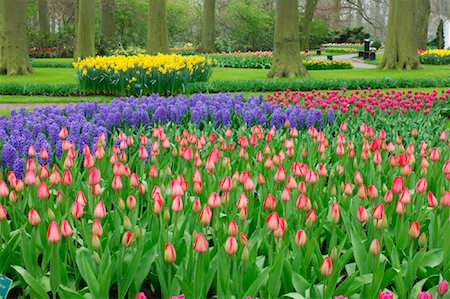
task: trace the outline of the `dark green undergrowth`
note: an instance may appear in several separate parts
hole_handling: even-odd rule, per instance
[[[362,89],[371,88],[375,89],[398,88],[419,88],[442,87],[450,87],[450,77],[445,77],[441,78],[422,78],[418,79],[396,78],[356,79],[314,79],[292,80],[275,80],[271,79],[249,80],[233,80],[191,83],[187,84],[184,89],[183,93],[191,94],[198,92],[208,92],[212,93],[227,92],[258,92],[284,90],[286,89],[310,91],[311,90],[333,90],[345,88],[350,89]],[[89,95],[89,93],[82,93],[77,84],[32,84],[10,83],[4,83],[0,85],[0,95],[35,95],[58,96],[70,96]]]

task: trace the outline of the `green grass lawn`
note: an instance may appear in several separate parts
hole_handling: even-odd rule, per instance
[[[450,66],[440,66],[424,65],[422,70],[403,71],[399,70],[356,69],[324,71],[310,71],[310,78],[315,79],[369,78],[383,78],[387,77],[396,78],[433,78],[448,77],[450,74]],[[13,83],[38,84],[76,84],[75,70],[68,68],[34,68],[34,74],[22,76],[12,76],[0,75],[0,83]],[[214,68],[210,81],[225,80],[241,80],[266,79],[269,70],[257,69],[216,68]]]
[[[74,61],[73,58],[31,58],[31,61],[50,63],[71,63]]]
[[[69,97],[64,97],[42,96],[23,96],[19,95],[19,96],[13,95],[15,96],[7,95],[0,95],[0,104],[12,103],[23,104],[47,103],[71,103],[82,102],[86,100],[88,101],[92,101],[107,102],[111,101],[114,97],[108,96],[91,96]]]

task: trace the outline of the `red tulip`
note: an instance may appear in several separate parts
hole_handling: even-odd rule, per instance
[[[317,215],[315,210],[313,209],[314,210],[310,210],[306,216],[306,225],[309,227],[314,223],[317,218]]]
[[[200,212],[201,208],[201,204],[199,200],[200,199],[195,199],[193,202],[193,204],[192,209],[194,213],[196,213]]]
[[[233,220],[232,219],[228,225],[228,235],[231,236],[236,236],[238,232],[238,228],[236,222]]]
[[[203,208],[202,213],[201,211],[199,218],[200,216],[200,221],[204,226],[209,225],[211,220],[212,214],[212,212],[209,206],[205,205]]]
[[[338,202],[334,202],[332,205],[331,210],[331,221],[334,225],[335,224],[339,223],[340,217],[340,208]]]
[[[378,299],[394,299],[393,295],[388,291],[382,291],[380,290],[378,294]]]
[[[376,255],[380,252],[380,248],[379,241],[376,239],[374,239],[371,243],[369,250],[372,255]]]
[[[43,199],[47,199],[50,195],[48,187],[46,183],[45,182],[41,182],[39,186],[38,185],[37,194],[38,198]]]
[[[440,296],[444,296],[447,292],[449,288],[449,286],[448,281],[444,279],[445,280],[442,280],[439,284],[437,288],[437,291]]]
[[[98,237],[102,236],[103,232],[102,226],[100,222],[96,219],[95,219],[93,223],[92,232],[92,234],[98,236]]]
[[[275,175],[274,180],[277,183],[281,183],[286,180],[286,173],[283,166],[280,166],[277,171]]]
[[[165,244],[164,256],[164,260],[168,263],[170,264],[175,262],[176,260],[176,253],[175,249],[173,245],[169,243],[170,244]]]
[[[430,190],[427,195],[428,203],[428,205],[432,208],[434,208],[438,206],[438,203],[436,198],[432,192]]]
[[[67,186],[71,185],[72,181],[72,176],[70,171],[69,170],[65,170],[64,175],[63,173],[62,184],[63,184]]]
[[[400,176],[398,176],[394,178],[394,181],[393,181],[391,190],[395,193],[402,193],[402,192],[404,188],[404,182],[402,177]]]
[[[217,208],[219,207],[221,203],[219,194],[215,192],[212,192],[209,197],[208,200],[208,205],[213,208]]]
[[[332,272],[332,262],[331,258],[327,256],[323,261],[320,266],[320,271],[323,276],[330,276]]]
[[[77,219],[81,218],[83,216],[84,210],[83,206],[79,203],[76,200],[73,205],[71,210],[72,212],[72,216]]]
[[[378,219],[376,220],[381,220],[385,217],[384,210],[384,205],[381,203],[380,203],[375,206],[375,207],[372,214],[373,218]]]
[[[61,177],[60,173],[56,170],[53,170],[51,174],[50,173],[49,182],[52,185],[57,185],[61,183]]]
[[[222,192],[228,192],[230,191],[232,186],[231,178],[230,175],[219,181],[220,188]]]
[[[41,221],[41,219],[37,211],[33,208],[29,211],[28,216],[28,220],[31,225],[34,226],[40,223]]]
[[[225,246],[225,250],[228,255],[232,255],[236,253],[238,249],[238,244],[234,236],[230,236],[226,241]]]
[[[304,246],[306,244],[307,238],[306,232],[303,230],[298,230],[296,234],[296,245],[300,247]]]
[[[446,207],[450,206],[450,193],[449,191],[445,191],[442,195],[440,201],[441,201],[441,205],[444,206],[448,206]]]
[[[175,196],[172,201],[172,209],[174,212],[178,212],[182,211],[183,206],[183,202],[182,201],[181,196]]]
[[[416,192],[418,193],[422,193],[426,191],[427,187],[427,182],[425,178],[421,178],[417,183],[415,189]]]
[[[126,231],[124,235],[123,234],[122,242],[123,246],[127,247],[130,246],[134,239],[134,234],[129,231]]]
[[[195,251],[199,253],[203,253],[208,251],[208,244],[203,234],[200,232],[197,236],[195,240],[193,248],[194,250]]]
[[[47,240],[50,242],[55,243],[59,241],[60,241],[61,237],[60,232],[58,225],[55,221],[52,221],[49,226],[48,228],[47,235]]]
[[[78,191],[78,193],[77,193],[75,201],[81,205],[81,206],[85,207],[87,202],[86,198],[83,192],[82,191]]]
[[[366,210],[363,206],[359,206],[357,210],[357,218],[359,222],[363,223],[367,222],[369,216]]]
[[[104,218],[106,215],[106,211],[104,203],[101,199],[97,204],[94,210],[94,217],[100,219]]]
[[[280,219],[277,213],[278,212],[272,212],[266,219],[266,224],[269,229],[273,231],[277,230],[279,226]]]
[[[411,200],[411,195],[409,189],[405,188],[401,193],[399,200],[401,203],[405,204],[409,204]]]
[[[33,170],[27,170],[24,177],[24,180],[23,180],[26,185],[35,185],[37,180],[36,175]]]
[[[69,220],[63,219],[61,223],[61,233],[64,237],[68,237],[71,236],[72,232],[72,229],[68,221]]]
[[[420,233],[420,227],[419,222],[416,221],[411,223],[408,231],[409,236],[414,239],[419,237]]]
[[[39,176],[41,179],[45,179],[49,177],[50,175],[48,168],[47,169],[46,165],[42,165],[39,172]]]
[[[123,187],[122,181],[120,176],[119,175],[115,175],[113,179],[112,185],[112,189],[115,190],[121,190]]]

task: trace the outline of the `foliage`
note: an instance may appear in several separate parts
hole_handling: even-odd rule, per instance
[[[63,27],[60,31],[56,32],[45,33],[33,31],[29,31],[29,42],[30,48],[29,53],[30,57],[35,58],[64,58],[73,57],[74,42],[74,38],[72,34],[74,34],[73,29],[69,27]]]
[[[376,40],[374,42],[373,40],[370,46],[376,49],[377,50],[378,50],[382,47],[382,43],[380,41]]]
[[[372,114],[363,110],[353,119],[351,113],[301,109],[297,106],[264,103],[262,97],[198,94],[191,97],[151,97],[118,99],[108,104],[82,103],[61,109],[54,107],[40,108],[33,112],[13,112],[10,119],[2,118],[3,127],[1,157],[4,168],[0,189],[2,197],[0,208],[0,271],[15,280],[13,295],[20,296],[75,298],[134,298],[141,289],[149,296],[168,298],[181,294],[194,299],[214,296],[221,298],[334,298],[371,298],[382,292],[386,298],[417,298],[420,291],[437,296],[444,288],[436,288],[442,281],[450,279],[449,242],[450,195],[448,188],[450,153],[442,106],[436,105],[426,114],[411,110],[403,114]]]
[[[184,56],[173,54],[167,55],[159,54],[155,56],[146,55],[124,56],[105,56],[89,57],[74,63],[80,85],[80,90],[89,93],[118,95],[141,94],[157,93],[162,94],[172,93],[180,93],[188,82],[197,82],[206,81],[211,74],[212,68],[212,60],[199,56]]]
[[[357,53],[359,49],[358,48],[342,47],[326,47],[328,46],[324,47],[324,51],[328,53],[345,54],[353,53]]]
[[[167,15],[168,25],[169,39],[170,45],[178,46],[179,45],[183,45],[189,42],[193,42],[195,34],[196,34],[195,29],[201,24],[199,20],[201,19],[201,8],[197,6],[194,2],[187,0],[168,0],[167,3]]]
[[[330,37],[329,42],[334,43],[361,43],[365,41],[363,40],[371,35],[366,32],[365,32],[363,27],[357,27],[355,28],[344,28],[330,33]]]
[[[217,26],[216,47],[219,52],[247,51],[270,50],[273,46],[273,35],[274,29],[273,12],[268,11],[259,3],[255,1],[252,2],[241,0],[230,2],[223,11],[218,10],[217,17]]]
[[[327,22],[323,19],[319,17],[314,17],[311,23],[310,35],[309,39],[310,49],[318,49],[322,46],[321,45],[325,43],[329,40],[329,36],[330,32]],[[299,24],[300,30],[300,32],[302,32],[303,16],[301,16]]]
[[[421,63],[423,64],[444,65],[450,65],[450,50],[436,49],[429,49],[431,50],[421,51],[419,53],[419,58]]]
[[[115,12],[116,28],[117,32],[116,36],[117,48],[121,47],[126,49],[130,47],[141,47],[145,49],[147,37],[147,15],[148,1],[142,0],[116,0],[116,8]]]

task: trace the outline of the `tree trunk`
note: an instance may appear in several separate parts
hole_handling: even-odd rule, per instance
[[[333,11],[331,17],[330,27],[332,30],[336,30],[340,29],[340,20],[342,8],[342,5],[341,0],[333,0]]]
[[[416,0],[416,5],[417,3],[416,10],[417,13],[416,18],[417,42],[417,48],[422,49],[426,49],[428,40],[428,31],[430,12],[430,0]]]
[[[416,18],[415,7],[415,0],[390,0],[387,34],[385,41],[385,48],[383,60],[378,67],[381,69],[403,69],[407,70],[412,69],[417,69],[421,68],[416,46],[416,31],[415,22]]]
[[[308,73],[301,60],[300,52],[299,33],[299,29],[298,22],[299,18],[298,5],[298,0],[276,0],[276,7],[275,28],[274,37],[274,48],[272,60],[272,66],[268,76],[272,78],[287,77],[308,76]]]
[[[310,49],[310,38],[311,26],[315,11],[319,0],[306,0],[304,15],[304,17],[302,27],[302,34],[300,37],[300,49],[306,51]]]
[[[150,54],[165,53],[169,53],[168,31],[166,5],[166,0],[149,0],[148,30],[147,51]]]
[[[49,15],[48,4],[48,0],[38,0],[38,4],[39,24],[39,30],[44,33],[49,33],[50,31],[50,24]]]
[[[211,53],[215,52],[215,0],[203,0],[204,6],[202,20],[201,44],[201,52],[207,53]]]
[[[28,53],[28,43],[26,23],[27,22],[26,9],[26,0],[0,0],[0,74],[15,75],[28,74],[33,72]]]
[[[79,0],[78,15],[78,21],[76,41],[76,50],[75,61],[79,58],[84,58],[95,55],[95,16],[96,0]]]
[[[102,47],[104,52],[109,49],[113,48],[114,44],[115,36],[115,0],[102,0]]]

